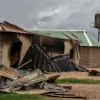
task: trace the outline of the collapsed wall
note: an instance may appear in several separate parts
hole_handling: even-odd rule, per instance
[[[32,44],[32,47],[31,45],[25,55],[24,59],[22,61],[20,66],[22,66],[22,69],[27,69],[32,70],[39,69],[43,72],[63,72],[78,71],[87,71],[86,69],[82,69],[82,67],[75,64],[70,60],[68,55],[64,55],[58,56],[54,58],[51,59],[47,53],[43,50],[39,44],[35,42],[36,43]]]

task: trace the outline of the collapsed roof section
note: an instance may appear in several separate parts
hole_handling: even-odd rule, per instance
[[[0,32],[7,32],[20,33],[26,34],[30,34],[32,33],[28,32],[25,30],[17,26],[6,21],[2,22],[0,22]]]
[[[38,43],[35,43],[31,46],[30,47],[26,53],[24,58],[23,59],[21,63],[22,68],[23,67],[22,69],[27,69],[31,71],[32,70],[40,69],[42,72],[47,72],[45,73],[52,72],[64,72],[79,71],[88,71],[83,68],[77,65],[77,66],[70,61],[69,56],[66,55],[62,56],[58,56],[57,58],[51,59],[48,54],[44,51]],[[19,69],[21,68],[20,66]]]

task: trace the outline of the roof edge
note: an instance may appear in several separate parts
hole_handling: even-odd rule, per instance
[[[43,30],[48,31],[82,31],[86,32],[86,30],[74,29],[68,29],[70,30],[66,29],[25,29],[26,30],[32,30],[36,31],[34,30],[38,31],[39,30],[39,31]]]

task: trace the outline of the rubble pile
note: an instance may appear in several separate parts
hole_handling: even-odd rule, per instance
[[[56,97],[67,98],[79,98],[86,99],[86,96],[78,96],[74,94],[65,94],[70,90],[71,90],[72,87],[70,86],[63,86],[55,85],[47,83],[48,78],[38,69],[32,72],[26,73],[24,73],[24,74],[19,71],[19,70],[7,67],[3,65],[1,65],[0,68],[0,91],[4,92],[8,92],[13,91],[13,92],[20,91],[25,90],[23,91],[28,90],[26,91],[33,89],[41,89],[45,91],[45,93],[41,93],[41,95]],[[57,76],[49,77],[52,79],[54,77],[54,78],[56,77],[57,78],[58,76],[57,74]]]

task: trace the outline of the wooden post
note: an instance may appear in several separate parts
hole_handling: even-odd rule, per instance
[[[98,42],[100,42],[100,29],[98,29]]]

